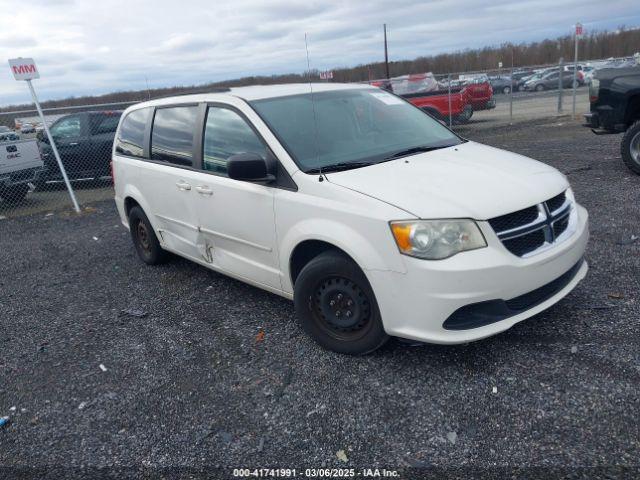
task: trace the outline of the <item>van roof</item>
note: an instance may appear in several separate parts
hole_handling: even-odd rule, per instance
[[[191,102],[196,103],[201,102],[221,100],[230,96],[243,99],[247,101],[309,93],[312,86],[314,93],[319,92],[352,89],[357,89],[376,88],[366,84],[322,83],[295,83],[293,84],[259,85],[233,88],[223,91],[218,90],[210,93],[203,93],[180,95],[160,98],[140,103],[134,106],[135,109],[146,106],[168,105],[177,102]]]

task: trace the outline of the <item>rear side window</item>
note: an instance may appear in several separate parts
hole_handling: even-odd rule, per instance
[[[127,115],[123,121],[116,139],[116,152],[125,155],[142,158],[144,155],[144,137],[146,125],[152,110],[151,108],[143,108],[132,112]]]
[[[120,114],[99,114],[97,115],[92,115],[90,124],[91,126],[91,134],[95,135],[107,133],[112,133],[116,131],[119,122]]]
[[[208,111],[204,136],[203,169],[221,175],[227,176],[227,161],[230,156],[242,153],[255,153],[267,158],[267,149],[254,131],[240,115],[232,110],[226,108],[210,107]]]
[[[181,106],[177,107],[161,108],[156,110],[151,137],[151,159],[181,166],[192,166],[193,142],[198,111],[198,106]]]

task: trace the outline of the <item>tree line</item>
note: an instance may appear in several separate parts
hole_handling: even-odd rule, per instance
[[[436,74],[457,73],[496,69],[501,61],[504,68],[554,64],[562,57],[569,62],[573,60],[574,40],[572,34],[536,42],[516,44],[506,43],[499,46],[480,48],[428,56],[421,56],[411,60],[389,61],[389,68],[391,77],[414,73],[432,72]],[[120,102],[134,102],[171,95],[190,93],[207,92],[217,88],[284,83],[302,82],[320,79],[318,70],[299,74],[294,73],[269,76],[251,76],[194,86],[180,86],[132,91],[119,91],[96,96],[73,97],[42,102],[43,108],[65,107]],[[628,29],[621,27],[616,32],[602,31],[594,31],[579,40],[580,59],[600,59],[629,56],[640,50],[640,28]],[[385,65],[382,61],[345,68],[335,68],[333,82],[357,82],[385,78]],[[0,108],[0,112],[33,108],[28,104]]]

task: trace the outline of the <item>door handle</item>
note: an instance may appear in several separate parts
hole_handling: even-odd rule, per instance
[[[176,185],[180,191],[185,191],[191,190],[191,185],[183,181],[180,181],[176,183]]]
[[[80,144],[77,142],[72,142],[67,145],[71,146],[77,146]]]
[[[213,191],[208,187],[204,186],[196,186],[196,190],[199,194],[206,195],[210,196],[213,195]]]

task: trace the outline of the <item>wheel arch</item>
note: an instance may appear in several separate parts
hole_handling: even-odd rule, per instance
[[[640,120],[640,90],[637,90],[629,97],[625,111],[624,122],[627,127],[632,125],[636,121]]]
[[[131,209],[135,206],[139,206],[144,212],[152,226],[156,229],[155,220],[152,215],[152,211],[150,207],[139,190],[135,187],[131,185],[127,185],[122,196],[122,212],[124,217],[123,220],[128,225],[129,216]]]
[[[282,240],[280,246],[280,262],[282,274],[282,287],[285,292],[293,292],[293,286],[297,277],[308,261],[325,251],[332,249],[341,252],[355,263],[364,273],[368,278],[367,271],[372,270],[393,271],[401,273],[406,273],[406,267],[397,250],[390,231],[388,233],[388,248],[383,247],[380,233],[386,237],[386,232],[377,232],[369,238],[365,237],[355,229],[333,221],[325,220],[320,222],[316,221],[306,220],[290,230],[288,234]]]

